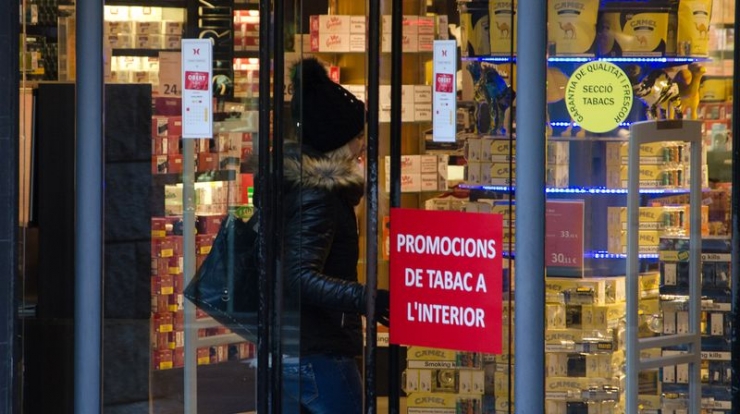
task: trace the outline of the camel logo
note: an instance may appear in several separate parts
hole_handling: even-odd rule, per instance
[[[644,47],[647,46],[647,37],[644,35],[636,35],[635,38],[638,42],[639,45]]]
[[[708,34],[708,29],[706,24],[702,23],[698,23],[694,23],[696,29],[699,34],[699,38],[707,38]]]
[[[563,38],[566,39],[576,39],[576,35],[575,26],[570,22],[565,23],[559,22],[559,26],[560,28],[563,32]]]
[[[499,31],[500,37],[506,39],[510,38],[510,27],[508,23],[504,22],[500,23],[497,20],[495,23],[496,27]]]

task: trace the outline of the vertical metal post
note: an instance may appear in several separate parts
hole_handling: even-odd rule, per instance
[[[627,231],[626,285],[627,306],[626,315],[626,360],[627,373],[633,378],[637,378],[637,374],[631,375],[635,370],[639,370],[640,362],[640,350],[637,345],[639,334],[638,330],[639,324],[638,316],[639,280],[639,243],[637,231]],[[639,160],[640,142],[633,139],[628,147],[628,184],[627,201],[627,229],[639,229]],[[626,407],[638,407],[638,385],[636,381],[631,381],[629,377],[626,381]],[[636,188],[631,188],[632,184]]]
[[[527,414],[544,412],[544,288],[545,184],[544,180],[545,174],[546,102],[545,95],[546,73],[546,15],[547,5],[544,0],[519,0],[517,7],[518,24],[517,29],[517,67],[518,85],[516,109],[517,128],[516,163],[516,205],[518,217],[531,217],[531,220],[516,220],[516,274],[525,276],[517,279],[515,315],[515,352],[516,358],[515,379],[516,413]]]
[[[80,0],[77,4],[76,41],[77,58],[76,111],[76,169],[75,183],[76,187],[75,232],[75,306],[74,329],[75,346],[74,353],[74,404],[76,413],[85,414],[102,412],[102,389],[101,385],[102,359],[103,229],[103,206],[104,200],[103,183],[104,141],[103,54],[102,44],[103,34],[103,1]]]
[[[272,213],[266,198],[266,193],[270,187],[270,111],[271,107],[270,92],[271,54],[270,41],[272,36],[271,5],[271,0],[260,0],[259,13],[260,26],[259,30],[260,40],[265,47],[260,47],[259,56],[259,95],[258,144],[257,148],[258,156],[258,166],[257,181],[255,185],[255,204],[256,210],[259,214],[259,227],[265,231],[259,232],[258,239],[259,266],[260,270],[257,358],[258,362],[257,371],[257,411],[261,414],[270,413],[271,402],[270,389],[270,323],[271,295],[269,289],[268,275],[273,274],[273,256],[268,248],[269,236],[272,232],[270,217]]]
[[[731,331],[731,371],[732,378],[731,382],[732,402],[732,407],[740,407],[740,356],[740,334],[738,330],[738,312],[740,312],[740,135],[737,124],[740,119],[740,99],[733,99],[732,108],[733,121],[731,126],[732,136],[732,169],[731,178],[732,182],[731,197],[731,253],[731,277],[733,325]],[[733,63],[733,84],[732,97],[740,97],[740,81],[739,77],[740,71],[740,39],[736,36],[734,40]],[[734,24],[735,33],[740,33],[740,8],[735,7]]]
[[[273,257],[277,258],[274,276],[272,280],[271,333],[270,337],[271,345],[271,371],[272,396],[273,400],[271,410],[275,413],[282,413],[282,380],[283,302],[283,268],[278,264],[282,262],[283,220],[282,196],[283,172],[283,146],[284,142],[283,123],[284,48],[284,2],[280,0],[274,0],[273,5],[273,65],[272,119],[273,143],[272,149],[273,163],[273,175],[270,189],[272,234],[272,246]]]
[[[365,359],[365,413],[372,414],[377,412],[376,371],[377,337],[377,325],[375,315],[375,301],[377,289],[377,272],[378,248],[377,244],[378,224],[378,193],[379,173],[378,169],[379,145],[379,95],[380,35],[380,2],[370,0],[369,5],[368,38],[367,71],[368,75],[367,104],[367,142],[366,175],[367,179],[366,192],[366,262],[366,313],[367,317]]]
[[[696,362],[689,365],[689,394],[691,399],[688,411],[692,413],[697,413],[701,411],[702,403],[701,365],[700,361],[701,347],[701,259],[702,244],[701,223],[702,190],[701,186],[702,178],[702,144],[700,139],[696,139],[691,143],[690,166],[691,175],[690,186],[690,210],[689,267],[690,280],[689,291],[689,317],[690,331],[693,337],[690,343],[690,349],[693,354],[697,355]],[[694,138],[702,136],[699,133]]]
[[[391,119],[390,142],[390,165],[391,169],[390,208],[401,207],[401,185],[400,180],[401,168],[402,113],[401,108],[402,71],[403,65],[402,34],[403,0],[392,0],[392,9],[391,64]],[[388,356],[389,362],[389,376],[388,380],[389,400],[389,414],[400,414],[400,391],[401,385],[399,380],[401,367],[399,366],[400,350],[399,345],[389,344]]]
[[[0,100],[0,147],[5,149],[0,157],[0,175],[4,178],[0,183],[0,226],[7,230],[0,234],[0,294],[0,362],[0,411],[9,413],[20,412],[21,389],[20,360],[20,334],[17,310],[20,296],[19,262],[25,246],[18,238],[19,162],[20,135],[19,130],[19,59],[6,58],[0,66],[0,83],[4,87]],[[13,1],[0,4],[0,13],[3,23],[0,28],[0,54],[11,57],[19,56],[19,1]]]
[[[183,229],[187,229],[183,233],[183,269],[186,280],[186,286],[195,273],[195,235],[191,229],[195,229],[195,202],[194,179],[194,141],[190,139],[182,139],[183,161]],[[184,302],[184,348],[186,353],[184,360],[184,414],[193,414],[197,412],[197,346],[198,341],[195,312],[195,305],[188,301]]]

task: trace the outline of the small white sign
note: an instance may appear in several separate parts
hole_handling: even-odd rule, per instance
[[[433,50],[433,142],[456,142],[456,40],[435,40]]]
[[[212,114],[213,110],[212,85],[212,43],[210,39],[182,39],[182,54],[182,138],[212,138],[213,132]]]
[[[163,51],[159,53],[159,96],[181,96],[182,90],[182,65],[181,52],[168,52]]]

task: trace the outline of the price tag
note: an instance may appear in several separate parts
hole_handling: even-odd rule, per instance
[[[584,252],[584,202],[580,200],[548,200],[546,205],[545,254],[545,264],[548,269],[548,274],[568,276],[583,276],[584,264],[583,260]]]
[[[182,91],[181,86],[182,79],[181,70],[181,65],[182,61],[180,52],[159,52],[159,87],[158,92],[160,96],[181,96]]]

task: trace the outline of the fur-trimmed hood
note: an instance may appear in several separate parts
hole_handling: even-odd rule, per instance
[[[351,160],[340,162],[331,159],[307,146],[301,146],[291,143],[286,143],[284,153],[284,179],[287,185],[294,187],[300,187],[304,189],[317,189],[339,193],[350,200],[354,205],[358,204],[364,192],[364,177],[355,162]]]

